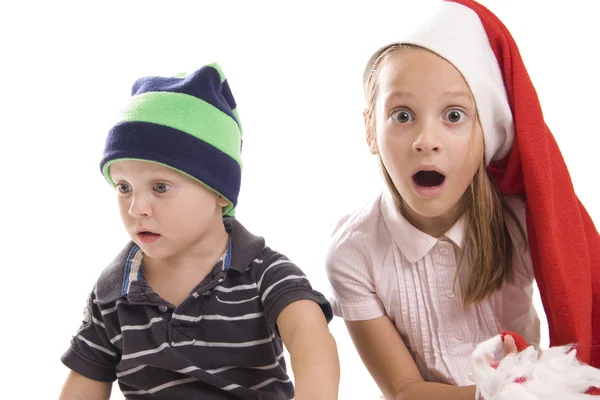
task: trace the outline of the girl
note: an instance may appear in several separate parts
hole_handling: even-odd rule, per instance
[[[475,345],[507,329],[520,334],[531,344],[539,344],[539,320],[532,303],[532,282],[537,281],[548,320],[551,346],[577,342],[579,359],[600,366],[600,273],[600,237],[574,191],[560,151],[545,124],[537,97],[510,32],[489,10],[471,0],[452,0],[443,2],[435,15],[410,35],[377,51],[367,63],[363,80],[367,103],[364,115],[367,140],[371,152],[379,157],[387,190],[365,208],[342,219],[335,230],[327,261],[328,275],[332,285],[334,312],[344,320],[360,356],[387,399],[473,399],[476,392],[470,377],[471,354]]]

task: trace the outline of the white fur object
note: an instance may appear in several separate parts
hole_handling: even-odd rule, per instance
[[[584,394],[591,386],[600,387],[600,370],[579,362],[576,358],[576,350],[571,346],[557,346],[544,350],[540,350],[531,346],[516,354],[510,354],[503,358],[502,336],[498,335],[486,341],[479,344],[472,354],[472,378],[478,388],[478,397],[487,400],[567,400],[586,399],[590,400],[598,397]],[[492,365],[501,359],[496,368]]]

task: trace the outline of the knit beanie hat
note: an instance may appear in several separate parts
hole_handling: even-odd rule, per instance
[[[185,76],[169,77],[151,76],[138,79],[132,87],[132,98],[119,115],[118,121],[109,132],[100,166],[102,173],[110,184],[115,185],[110,175],[110,165],[118,160],[131,159],[156,162],[181,172],[219,194],[230,203],[223,210],[224,215],[233,216],[240,190],[242,163],[241,158],[242,130],[237,111],[237,106],[225,76],[217,63],[213,63]]]
[[[534,273],[548,322],[551,346],[574,344],[578,346],[577,356],[581,361],[600,368],[600,238],[592,220],[576,195],[565,163],[553,136],[545,123],[538,97],[514,40],[504,24],[490,11],[473,0],[444,0],[433,18],[424,23],[413,35],[399,39],[394,43],[411,43],[431,50],[449,61],[461,72],[473,93],[483,130],[488,168],[488,173],[503,195],[519,195],[526,200],[527,232]],[[370,74],[377,52],[370,60],[365,70],[364,83]]]

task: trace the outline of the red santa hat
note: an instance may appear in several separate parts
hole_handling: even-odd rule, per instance
[[[600,368],[600,237],[591,219],[576,195],[565,163],[553,136],[545,123],[538,97],[527,72],[515,41],[503,23],[486,8],[472,0],[447,0],[442,2],[438,11],[417,30],[395,42],[417,45],[430,50],[449,61],[460,71],[473,93],[484,135],[486,160],[490,176],[504,195],[523,195],[527,205],[527,229],[535,277],[539,288],[548,322],[551,346],[576,344],[579,360]],[[379,50],[373,56],[365,68],[364,83],[370,74]]]

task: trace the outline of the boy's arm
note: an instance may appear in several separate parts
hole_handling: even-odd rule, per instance
[[[291,362],[295,380],[295,400],[316,399],[337,399],[340,374],[339,360],[335,341],[328,328],[326,319],[320,306],[312,300],[298,300],[284,308],[277,319],[277,324],[282,339],[291,356]]]
[[[104,315],[100,307],[95,301],[95,293],[93,290],[88,297],[87,306],[85,310],[82,324],[71,340],[71,345],[60,359],[71,371],[64,383],[59,400],[93,400],[100,399],[105,400],[109,399],[113,382],[116,378],[116,372],[115,367],[120,357],[119,351],[114,345],[110,338],[115,336],[120,330],[115,331],[114,326],[118,320],[117,312],[108,312]]]
[[[295,380],[295,400],[316,399],[337,399],[337,389],[339,385],[339,364],[335,342],[326,325],[333,316],[331,305],[321,293],[313,289],[304,272],[284,256],[267,248],[256,271],[258,290],[264,306],[264,315],[271,331],[282,339],[291,356],[291,362]]]
[[[96,381],[83,376],[73,371],[71,371],[64,384],[58,400],[109,400],[112,387],[112,383]]]

